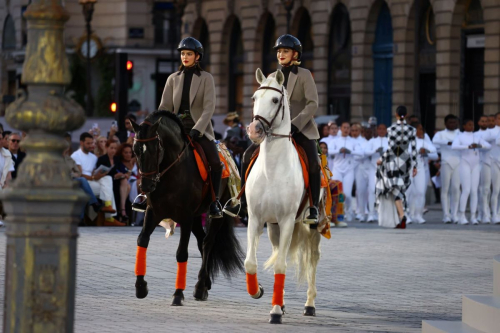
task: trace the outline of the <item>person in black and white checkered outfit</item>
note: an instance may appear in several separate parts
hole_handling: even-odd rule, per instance
[[[417,173],[416,129],[408,125],[405,120],[407,113],[406,107],[400,105],[396,111],[397,123],[393,124],[388,130],[388,148],[378,161],[377,179],[376,186],[376,194],[379,205],[379,225],[387,227],[400,228],[404,229],[406,226],[406,218],[405,214],[406,204],[406,198],[405,193],[411,183],[411,176],[415,177]]]

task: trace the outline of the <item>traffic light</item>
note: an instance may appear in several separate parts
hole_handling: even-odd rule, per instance
[[[114,113],[117,111],[117,104],[116,102],[112,102],[110,106],[110,111]]]
[[[133,69],[134,65],[132,61],[131,60],[127,60],[126,64],[127,80],[128,84],[128,88],[131,89],[133,86]]]

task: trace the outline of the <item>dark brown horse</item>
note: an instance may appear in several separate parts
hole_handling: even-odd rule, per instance
[[[210,192],[202,198],[203,181],[200,175],[193,152],[180,120],[172,113],[167,111],[157,111],[150,114],[140,126],[132,122],[135,135],[134,150],[142,177],[141,190],[148,194],[148,205],[142,230],[138,238],[138,249],[136,263],[136,296],[141,299],[148,295],[147,283],[144,279],[146,269],[145,258],[151,234],[162,220],[169,218],[181,225],[180,241],[176,255],[178,264],[176,288],[171,305],[183,305],[189,242],[191,231],[196,236],[202,257],[202,264],[193,295],[198,300],[206,300],[213,280],[221,271],[227,278],[243,270],[242,256],[243,252],[233,230],[234,220],[225,214],[222,219],[209,220],[206,235],[201,223],[201,214],[207,212],[211,199]],[[224,181],[221,187],[221,201],[226,202],[231,197]]]

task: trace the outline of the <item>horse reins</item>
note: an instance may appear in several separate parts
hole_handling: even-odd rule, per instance
[[[156,136],[149,138],[143,139],[139,139],[134,136],[134,141],[139,143],[148,142],[155,140],[158,140],[157,147],[157,167],[156,171],[148,172],[142,172],[139,167],[139,172],[141,177],[145,178],[150,179],[155,182],[159,182],[160,178],[170,169],[177,163],[178,163],[185,152],[188,144],[184,144],[182,151],[178,155],[176,159],[165,169],[160,173],[159,168],[161,162],[160,159],[160,153],[163,149],[158,134]],[[152,126],[152,124],[148,121],[143,121],[140,125],[144,124]],[[154,178],[148,176],[152,175],[157,174]]]
[[[259,121],[264,129],[266,136],[271,137],[280,137],[287,138],[291,139],[291,133],[287,135],[281,134],[276,134],[272,132],[272,127],[273,123],[282,109],[282,121],[284,118],[284,112],[285,106],[283,102],[285,94],[284,95],[283,88],[281,90],[272,87],[266,86],[262,86],[257,89],[258,90],[273,90],[281,94],[281,96],[280,103],[276,112],[274,116],[270,122],[265,118],[259,115],[253,116],[253,119]],[[264,122],[268,127],[267,131],[266,129],[262,122]],[[270,131],[268,134],[268,130]]]

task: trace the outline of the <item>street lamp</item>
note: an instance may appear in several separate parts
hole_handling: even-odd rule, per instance
[[[97,0],[79,0],[79,3],[82,5],[83,13],[86,22],[87,38],[86,52],[87,64],[87,77],[86,88],[87,92],[86,111],[87,116],[93,116],[93,104],[91,90],[91,57],[90,53],[91,25],[92,17],[94,10],[94,6]]]
[[[291,11],[293,8],[294,4],[294,0],[281,0],[287,12],[287,32],[289,35],[290,31]]]

